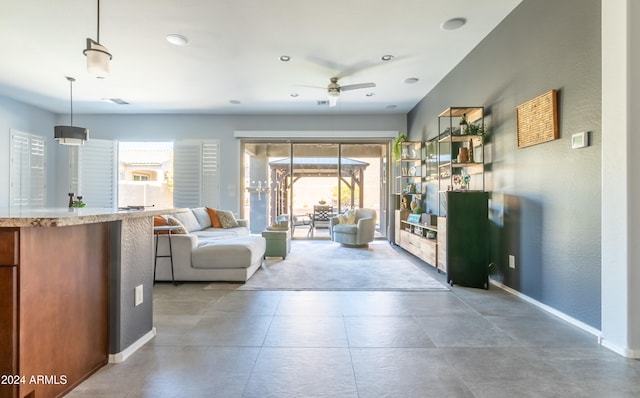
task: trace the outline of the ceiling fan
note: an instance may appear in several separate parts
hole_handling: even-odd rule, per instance
[[[327,88],[327,93],[330,107],[335,107],[341,91],[346,91],[365,88],[376,87],[376,84],[371,82],[367,83],[354,84],[342,86],[338,85],[338,77],[332,77],[329,84]]]

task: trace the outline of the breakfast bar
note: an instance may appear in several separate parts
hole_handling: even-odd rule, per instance
[[[0,374],[5,380],[0,386],[0,398],[47,397],[64,395],[108,362],[121,362],[155,335],[152,313],[153,260],[153,216],[174,212],[166,209],[158,210],[124,211],[90,208],[56,208],[54,209],[0,210]]]

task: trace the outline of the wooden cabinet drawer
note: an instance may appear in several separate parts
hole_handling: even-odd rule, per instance
[[[18,247],[19,237],[18,239],[19,233],[17,229],[0,229],[0,266],[17,266],[19,261],[19,252]]]
[[[435,240],[427,239],[403,230],[401,232],[401,246],[410,253],[431,265],[436,266],[437,253],[437,245]]]

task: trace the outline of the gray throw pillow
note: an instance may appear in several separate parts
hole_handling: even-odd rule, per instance
[[[177,213],[172,214],[172,218],[173,217],[180,221],[185,228],[189,232],[198,231],[202,229],[202,228],[193,212],[189,210],[189,211]]]
[[[221,224],[223,228],[230,228],[239,227],[239,225],[233,213],[230,211],[217,210],[217,213]]]
[[[171,234],[186,234],[188,233],[183,224],[177,219],[173,217],[169,216],[167,219],[167,225],[172,226],[181,227],[175,230],[172,230]]]

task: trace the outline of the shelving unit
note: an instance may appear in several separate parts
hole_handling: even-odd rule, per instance
[[[484,107],[449,107],[438,116],[440,134],[438,138],[438,165],[439,191],[454,190],[475,190],[484,191],[484,151],[483,138],[484,130]],[[468,183],[464,184],[458,181],[467,179]]]
[[[488,193],[484,191],[485,187],[484,177],[485,169],[484,142],[484,107],[449,107],[438,116],[439,133],[437,144],[438,193],[437,198],[437,269],[447,274],[447,280],[451,285],[456,284],[473,287],[488,288],[489,243],[488,238]],[[433,203],[433,198],[429,197],[429,203]]]
[[[422,142],[412,141],[405,141],[400,143],[401,153],[400,159],[397,159],[395,163],[395,193],[399,196],[400,202],[398,205],[400,209],[403,209],[402,203],[406,203],[407,209],[414,198],[418,203],[422,200],[423,186],[422,182],[423,172],[423,149]],[[411,200],[408,202],[402,200],[403,198]]]
[[[401,143],[401,155],[395,164],[395,193],[398,198],[395,216],[395,243],[417,257],[434,266],[437,264],[437,226],[424,224],[419,215],[417,221],[408,221],[410,216],[414,207],[419,206],[421,215],[425,210],[425,201],[426,187],[425,182],[437,181],[438,174],[437,163],[437,146],[431,143],[425,147],[422,142],[408,141]]]

